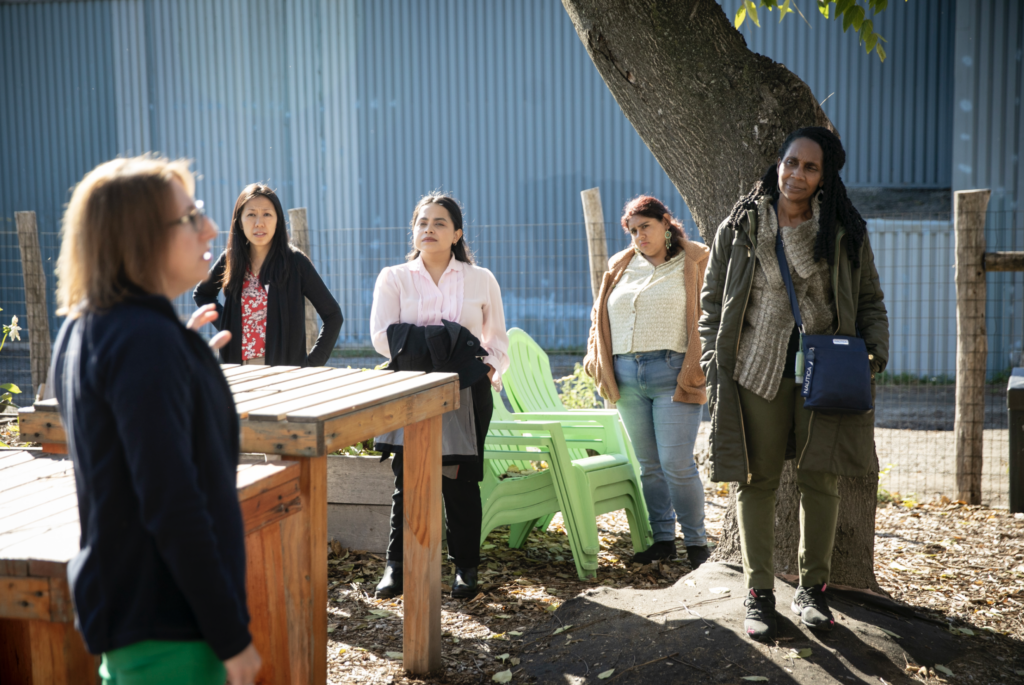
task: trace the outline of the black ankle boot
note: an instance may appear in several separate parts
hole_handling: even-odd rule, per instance
[[[677,557],[675,542],[673,539],[668,541],[661,541],[653,543],[650,547],[642,552],[637,553],[631,558],[631,563],[636,563],[644,565],[650,564],[655,561],[662,561],[674,559]]]
[[[466,599],[474,597],[478,590],[478,567],[464,568],[456,567],[456,571],[455,578],[453,583],[451,597],[459,599]]]
[[[388,561],[385,568],[383,575],[375,590],[375,597],[379,599],[390,599],[398,596],[403,593],[403,577],[402,562]]]
[[[700,566],[707,561],[711,554],[709,548],[705,545],[703,546],[686,546],[686,553],[692,570],[696,570]]]

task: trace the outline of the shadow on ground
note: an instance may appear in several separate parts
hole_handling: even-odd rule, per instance
[[[548,624],[527,634],[521,655],[524,674],[544,683],[602,682],[607,683],[744,683],[763,679],[777,683],[909,683],[908,666],[949,665],[961,657],[966,645],[941,625],[915,616],[912,611],[888,600],[864,593],[828,591],[837,622],[834,631],[823,635],[809,632],[788,609],[796,588],[780,580],[776,586],[780,628],[777,642],[764,646],[750,641],[742,631],[744,581],[741,567],[710,562],[666,589],[645,591],[594,588],[561,606]],[[596,677],[611,669],[615,672],[600,681]]]

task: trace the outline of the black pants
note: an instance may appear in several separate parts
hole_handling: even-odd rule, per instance
[[[463,473],[469,469],[460,466],[460,479],[442,478],[442,494],[447,520],[447,541],[450,559],[460,568],[470,568],[479,566],[480,539],[482,518],[482,506],[478,479]],[[395,487],[390,522],[391,528],[387,556],[388,561],[402,562],[403,556],[404,528],[403,516],[404,500],[402,457],[401,453],[395,454],[392,466],[395,476]]]

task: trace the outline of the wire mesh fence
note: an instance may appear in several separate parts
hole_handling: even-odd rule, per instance
[[[890,322],[890,358],[887,370],[877,378],[876,415],[876,447],[882,472],[879,487],[904,498],[931,499],[943,495],[954,498],[957,492],[954,434],[956,350],[957,344],[954,236],[950,215],[896,214],[867,221]],[[468,226],[465,234],[479,264],[491,270],[501,286],[507,326],[523,328],[550,354],[554,376],[568,375],[583,356],[590,325],[591,295],[588,251],[583,223],[571,224]],[[411,247],[408,227],[311,230],[311,257],[340,304],[346,321],[329,364],[335,366],[369,367],[384,361],[370,345],[369,317],[374,284],[382,268],[402,262]],[[1006,381],[1012,367],[1020,366],[1024,328],[1024,273],[987,273],[986,314],[988,351],[984,396],[984,467],[981,475],[983,502],[995,506],[1008,505],[1008,417],[1006,407]],[[24,290],[14,223],[0,222],[0,317],[24,316]],[[988,212],[985,232],[988,250],[1024,250],[1024,212]],[[26,392],[17,399],[20,405],[32,400],[28,345],[23,341],[7,344],[0,354],[0,382],[15,382]],[[56,233],[39,234],[47,281],[52,337],[61,322],[55,317],[53,269],[60,239]],[[609,256],[628,246],[627,238],[617,224],[606,224]],[[183,320],[195,308],[188,294],[174,303]],[[223,249],[224,236],[219,236],[216,249]]]

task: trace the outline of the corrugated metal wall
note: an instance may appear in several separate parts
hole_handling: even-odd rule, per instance
[[[953,45],[956,0],[916,0],[912,2],[892,1],[884,12],[872,18],[875,30],[886,39],[887,60],[882,64],[876,54],[866,55],[853,29],[844,35],[840,21],[824,19],[813,2],[800,4],[808,23],[794,12],[779,23],[779,13],[760,8],[760,29],[748,20],[741,30],[750,48],[785,65],[807,83],[844,139],[848,160],[843,175],[845,184],[854,186],[950,187],[953,86]],[[720,3],[732,19],[740,0],[724,0]]]
[[[437,187],[451,191],[464,202],[471,243],[504,285],[510,325],[524,325],[551,347],[579,346],[587,330],[586,245],[581,225],[580,189],[601,186],[612,252],[626,243],[615,221],[625,199],[642,192],[655,193],[685,217],[683,202],[608,93],[559,2],[548,0],[489,2],[470,0],[107,0],[92,2],[0,4],[0,86],[4,94],[0,155],[0,220],[13,227],[13,211],[33,208],[39,213],[46,257],[52,258],[61,210],[70,186],[94,165],[113,156],[150,150],[194,158],[202,177],[197,192],[224,229],[239,189],[258,179],[278,187],[285,207],[308,207],[314,258],[345,310],[342,344],[364,345],[372,282],[381,266],[398,261],[407,248],[403,227],[418,196]],[[824,107],[853,145],[845,177],[851,185],[943,186],[949,183],[952,0],[892,4],[879,23],[892,55],[883,67],[836,27],[808,13],[813,30],[791,15],[780,27],[769,14],[761,29],[745,28],[750,46],[782,61],[807,81],[821,98],[835,91]],[[17,313],[21,298],[14,242],[0,246],[5,267],[0,275],[0,306]]]
[[[986,241],[988,250],[1024,250],[1024,176],[1020,168],[1024,126],[1021,98],[1024,93],[1024,4],[1017,0],[958,0],[955,48],[955,89],[952,182],[953,190],[988,188],[992,191],[986,228]],[[1024,342],[1024,279],[1021,274],[995,273],[988,275],[988,302],[986,316],[989,334],[990,368],[1005,370],[1018,356]]]

